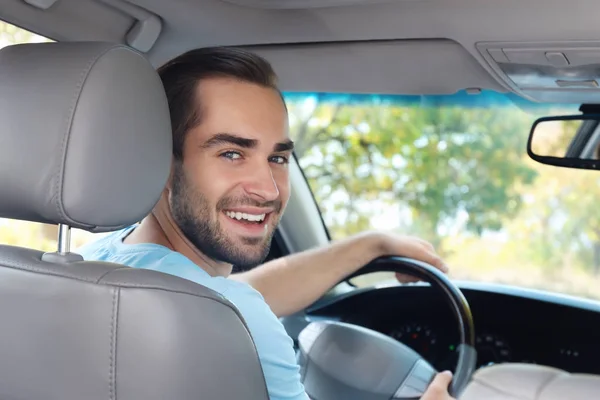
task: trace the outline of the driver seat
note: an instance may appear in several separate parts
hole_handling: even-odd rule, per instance
[[[60,225],[59,247],[55,253],[0,245],[0,399],[45,400],[127,400],[268,399],[264,378],[252,338],[238,310],[220,294],[190,281],[153,271],[100,262],[84,262],[82,257],[68,250],[71,226],[93,232],[107,232],[131,225],[146,216],[158,200],[169,175],[171,156],[171,128],[166,96],[160,80],[150,63],[140,54],[126,46],[103,43],[42,43],[10,46],[0,50],[0,217]]]
[[[588,374],[572,374],[557,368],[533,364],[517,363],[505,363],[482,368],[477,371],[461,396],[459,400],[571,400],[596,399],[600,397],[600,376]]]

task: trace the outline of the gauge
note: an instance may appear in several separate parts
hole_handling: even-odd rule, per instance
[[[476,336],[476,347],[478,358],[478,365],[481,366],[498,363],[507,362],[511,360],[512,354],[507,342],[503,338],[498,335],[485,333]]]
[[[431,328],[425,325],[417,323],[412,323],[400,327],[400,328],[392,332],[390,336],[408,346],[420,354],[424,358],[431,362],[435,358],[438,345],[438,340]]]

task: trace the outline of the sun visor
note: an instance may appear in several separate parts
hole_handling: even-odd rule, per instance
[[[499,76],[504,83],[520,94],[534,101],[558,103],[600,103],[600,42],[589,42],[548,42],[544,43],[492,42],[477,43],[477,49],[489,65]]]

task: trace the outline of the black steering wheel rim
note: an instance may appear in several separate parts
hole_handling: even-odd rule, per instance
[[[363,275],[376,272],[390,272],[401,273],[413,276],[429,283],[435,288],[441,291],[450,304],[458,324],[460,339],[460,343],[458,347],[458,360],[449,392],[453,397],[457,398],[468,383],[476,365],[475,338],[475,331],[473,318],[468,302],[457,286],[453,284],[447,276],[436,268],[426,263],[409,258],[397,256],[383,256],[374,260],[346,278],[348,280]]]

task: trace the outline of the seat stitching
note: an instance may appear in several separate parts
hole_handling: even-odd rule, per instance
[[[555,375],[551,377],[542,385],[540,387],[538,390],[534,399],[538,400],[540,395],[541,395],[542,391],[546,389],[548,385],[560,377],[567,376],[571,374],[565,373],[556,373]]]
[[[109,400],[116,400],[117,397],[116,392],[116,342],[117,320],[119,297],[120,290],[117,288],[113,291],[112,306],[112,311],[110,328],[109,365]]]
[[[175,293],[193,296],[210,300],[217,302],[230,308],[239,316],[242,316],[233,303],[220,293],[208,288],[212,292],[211,295],[201,294],[186,290],[174,289],[154,284],[138,284],[130,282],[119,281],[109,282],[103,282],[96,278],[89,278],[63,272],[51,271],[11,260],[0,260],[0,263],[3,267],[13,269],[35,273],[50,276],[55,276],[60,278],[71,279],[120,289],[123,288],[136,288],[165,291],[171,293]],[[126,269],[129,267],[124,267],[115,269],[118,270]],[[110,274],[102,274],[105,277]]]
[[[205,298],[224,303],[226,305],[230,305],[229,300],[219,293],[213,290],[211,295],[200,294],[185,290],[173,289],[154,284],[138,284],[130,282],[120,281],[115,280],[114,282],[103,282],[96,278],[89,278],[63,272],[49,271],[45,269],[34,267],[18,262],[4,260],[0,262],[2,267],[53,276],[107,286],[122,288],[137,288],[158,290],[189,295],[201,298]],[[130,269],[127,267],[119,268],[109,272],[117,270]],[[194,282],[196,285],[203,286],[198,284]],[[209,287],[205,289],[211,290]]]
[[[30,272],[34,272],[42,274],[67,278],[88,282],[95,283],[96,279],[93,279],[80,276],[63,272],[49,271],[45,269],[25,264],[17,261],[9,260],[2,260],[1,262],[3,267],[14,269],[23,270]]]
[[[131,267],[124,266],[124,267],[115,268],[114,270],[109,270],[104,273],[97,278],[94,283],[101,284],[103,284],[103,282],[101,282],[105,277],[114,271],[118,271],[128,269]],[[106,284],[105,282],[104,284]]]
[[[67,213],[64,207],[63,200],[64,179],[66,172],[67,151],[71,137],[75,113],[79,105],[79,101],[83,92],[83,88],[88,79],[93,68],[104,56],[114,50],[126,48],[124,45],[116,45],[104,49],[100,54],[93,54],[78,78],[76,89],[70,103],[69,109],[65,116],[66,129],[61,140],[60,162],[57,167],[57,171],[52,175],[55,177],[53,193],[53,198],[58,215],[65,220],[86,225],[77,221],[73,221]]]
[[[59,216],[68,220],[68,216],[66,215],[62,206],[63,196],[62,190],[65,171],[65,165],[67,153],[68,143],[70,139],[72,126],[74,117],[74,111],[76,110],[81,94],[81,90],[84,84],[87,79],[92,68],[99,59],[107,53],[106,49],[100,54],[93,54],[84,69],[80,74],[77,82],[74,94],[70,102],[68,111],[65,115],[66,123],[66,130],[63,134],[61,140],[60,162],[57,166],[57,171],[52,175],[55,177],[53,194],[54,193],[55,206]]]

